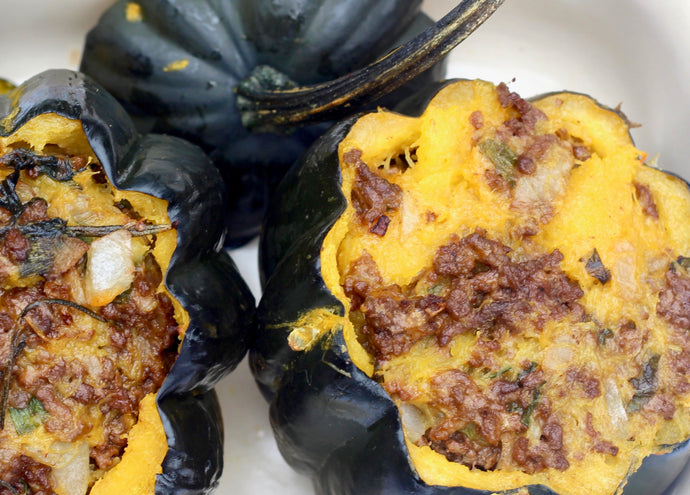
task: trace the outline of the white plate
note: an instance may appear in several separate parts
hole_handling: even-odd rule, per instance
[[[690,69],[690,2],[682,0],[508,0],[492,18],[451,54],[449,76],[511,82],[510,87],[524,96],[564,89],[587,93],[609,106],[619,105],[631,120],[643,124],[632,132],[639,148],[658,158],[661,167],[690,178]],[[245,362],[217,386],[224,410],[226,445],[225,470],[217,494],[240,495],[278,493],[285,495],[312,495],[313,491],[308,480],[290,470],[277,452],[267,420],[267,407],[254,385]],[[110,0],[2,0],[0,35],[0,76],[17,83],[45,69],[58,67],[77,68],[84,35]],[[257,296],[260,292],[256,267],[256,246],[256,242],[231,253]],[[440,17],[456,3],[450,0],[424,0],[424,8],[434,18]],[[690,495],[690,471],[689,467],[667,495]]]

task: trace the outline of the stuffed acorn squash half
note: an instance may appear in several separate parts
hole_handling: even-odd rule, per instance
[[[126,113],[108,93],[80,73],[58,70],[41,73],[0,97],[0,429],[0,493],[60,495],[207,493],[216,486],[222,469],[223,431],[218,400],[212,386],[242,359],[254,313],[253,296],[222,248],[224,187],[220,176],[202,150],[178,138],[138,134]]]
[[[436,90],[432,100],[420,97],[405,108],[424,107],[417,117],[381,110],[344,121],[318,142],[281,185],[283,196],[270,210],[260,248],[265,291],[259,307],[260,333],[251,355],[254,374],[271,404],[271,417],[280,449],[292,466],[314,478],[318,493],[519,493],[573,495],[660,494],[687,462],[690,421],[690,194],[686,183],[651,166],[629,138],[629,123],[621,114],[577,93],[551,94],[528,102],[507,87],[482,81],[456,81]]]

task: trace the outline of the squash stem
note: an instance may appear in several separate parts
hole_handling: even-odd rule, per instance
[[[236,87],[237,103],[245,127],[259,131],[278,132],[284,128],[336,119],[380,98],[401,86],[430,68],[479,27],[505,0],[462,0],[446,16],[411,40],[368,66],[331,81],[310,86],[298,86],[283,75],[268,67],[259,67]]]

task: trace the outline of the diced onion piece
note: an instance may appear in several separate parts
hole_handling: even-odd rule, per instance
[[[611,379],[607,379],[605,383],[605,401],[613,429],[618,437],[625,436],[627,433],[627,425],[628,417],[624,406],[619,394],[618,388],[615,382]]]
[[[88,304],[95,306],[103,306],[113,301],[117,296],[130,287],[133,281],[135,268],[133,260],[132,241],[131,233],[125,230],[118,230],[92,242],[87,255],[87,264],[84,283],[85,295]]]
[[[542,365],[546,370],[553,371],[564,369],[572,363],[576,356],[576,351],[568,346],[555,345],[557,346],[550,347],[546,352]]]
[[[89,486],[89,478],[90,474],[89,463],[89,447],[86,441],[74,444],[61,444],[61,451],[58,451],[60,455],[56,457],[56,463],[53,465],[52,474],[55,490],[58,495],[82,495],[86,494]],[[54,444],[54,447],[59,447]]]
[[[89,446],[87,442],[54,442],[47,448],[42,448],[35,446],[25,445],[25,454],[31,457],[38,462],[51,467],[51,480],[56,494],[61,495],[85,495],[89,487],[90,473]]]
[[[525,435],[530,441],[531,444],[539,443],[543,431],[541,426],[538,421],[530,421],[527,431]]]
[[[618,287],[617,291],[619,296],[623,297],[627,300],[636,300],[640,298],[640,287],[638,281],[639,276],[636,269],[635,248],[628,240],[616,243],[615,250],[618,259],[611,268],[612,272],[612,279],[616,282]]]
[[[413,443],[417,444],[427,430],[431,425],[427,417],[424,412],[414,405],[404,402],[400,404],[401,420],[408,438]]]
[[[528,211],[534,208],[543,208],[552,203],[556,197],[562,195],[566,188],[567,180],[573,166],[572,153],[563,147],[556,145],[549,148],[543,161],[533,174],[521,176],[515,184],[513,206],[519,210]]]

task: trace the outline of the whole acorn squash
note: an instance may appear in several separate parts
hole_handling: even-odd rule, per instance
[[[285,178],[268,213],[259,247],[264,292],[258,308],[258,332],[249,355],[252,371],[270,406],[270,419],[280,451],[291,466],[311,477],[319,494],[612,494],[662,494],[690,459],[690,319],[690,277],[687,259],[690,252],[690,190],[685,182],[646,164],[647,155],[633,147],[626,118],[586,96],[572,93],[551,94],[528,101],[501,85],[480,81],[455,81],[434,87],[401,105],[399,112],[380,111],[351,117],[322,136]]]
[[[254,298],[223,248],[225,188],[219,173],[201,149],[176,137],[139,134],[128,115],[111,95],[89,78],[75,71],[55,70],[39,74],[0,97],[0,164],[2,181],[0,199],[0,259],[2,263],[0,309],[3,328],[2,413],[0,487],[1,493],[114,494],[204,494],[217,487],[223,464],[223,425],[214,385],[243,358],[254,319]]]
[[[315,0],[304,1],[286,0],[201,0],[120,0],[107,10],[87,36],[80,70],[96,79],[122,103],[142,132],[161,132],[183,137],[199,145],[208,152],[224,176],[229,192],[230,202],[228,210],[228,245],[240,245],[256,235],[268,201],[280,179],[300,154],[327,128],[328,124],[298,124],[285,131],[252,131],[246,127],[236,101],[238,87],[256,85],[275,89],[324,83],[362,68],[434,23],[420,11],[421,0],[347,1]],[[440,62],[398,90],[393,101],[443,77],[446,65]],[[500,1],[464,0],[465,10],[478,13],[469,24],[476,27],[496,8]],[[310,94],[297,99],[310,109],[313,104]],[[363,85],[361,78],[349,84],[357,88]],[[362,107],[342,104],[350,112]],[[385,104],[386,100],[379,97],[372,105]],[[392,87],[378,88],[382,94],[389,93]],[[269,110],[269,114],[279,116],[284,112]],[[382,73],[374,71],[370,80],[374,80]]]

